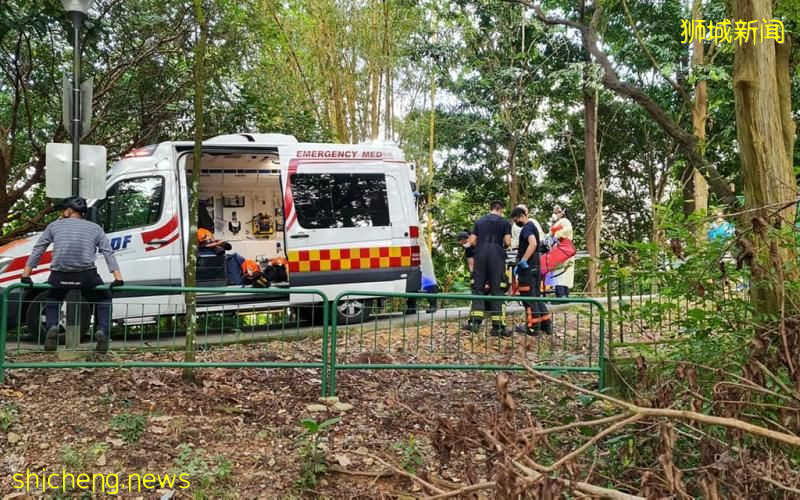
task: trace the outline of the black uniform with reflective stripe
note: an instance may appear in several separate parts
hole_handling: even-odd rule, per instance
[[[511,234],[511,227],[509,221],[496,214],[489,214],[479,219],[476,223],[473,232],[477,237],[477,244],[475,250],[473,293],[477,295],[484,293],[485,286],[489,284],[489,295],[504,295],[501,285],[505,272],[505,251],[503,245],[504,237]],[[504,323],[504,304],[499,301],[488,301],[493,325],[500,326]],[[485,301],[474,301],[472,307],[473,312],[484,311]]]
[[[537,248],[528,260],[529,265],[528,269],[520,269],[518,274],[519,294],[523,296],[539,297],[541,293],[540,254],[539,250],[541,238],[535,225],[529,221],[522,229],[520,233],[517,260],[520,261],[529,247],[528,238],[533,234],[537,239]],[[527,325],[530,332],[542,327],[549,331],[550,326],[544,322],[549,322],[549,314],[546,305],[542,302],[527,302],[525,306],[527,318]]]

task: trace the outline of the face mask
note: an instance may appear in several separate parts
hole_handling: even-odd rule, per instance
[[[551,221],[553,222],[557,222],[555,221],[559,220],[560,216],[559,214],[553,213],[551,217]]]
[[[471,245],[470,245],[469,242],[462,244],[463,248],[470,248]]]
[[[519,227],[521,228],[525,226],[525,224],[523,222],[519,221],[518,220],[515,224]]]

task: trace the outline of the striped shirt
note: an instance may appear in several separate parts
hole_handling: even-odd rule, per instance
[[[66,272],[79,271],[95,268],[96,255],[98,250],[102,253],[110,272],[118,271],[119,267],[108,239],[103,230],[98,224],[87,220],[75,218],[63,218],[49,224],[34,246],[27,262],[28,267],[35,269],[49,245],[53,243],[53,251],[50,270]]]

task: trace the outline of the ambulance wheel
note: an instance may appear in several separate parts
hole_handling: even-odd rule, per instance
[[[312,326],[318,326],[322,325],[323,321],[323,312],[321,306],[298,306],[296,310],[297,314],[301,320],[307,323]]]
[[[39,343],[43,343],[46,334],[45,321],[45,304],[48,291],[43,291],[34,296],[30,301],[25,313],[26,325],[28,332],[27,339]],[[92,309],[90,304],[82,304],[80,308],[80,324],[82,338],[88,332],[92,314]],[[65,322],[64,318],[66,306],[62,303],[62,318],[59,325],[62,332],[65,332]]]
[[[353,324],[357,324],[365,322],[369,320],[371,316],[371,312],[373,308],[373,300],[355,299],[343,301],[338,305],[337,312],[337,323],[340,325]]]

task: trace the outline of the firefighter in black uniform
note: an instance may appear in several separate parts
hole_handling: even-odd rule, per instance
[[[517,206],[511,213],[512,221],[521,229],[517,257],[517,264],[514,271],[518,278],[520,296],[540,297],[541,281],[540,256],[542,240],[536,225],[530,220],[525,209]],[[526,324],[517,326],[516,330],[520,333],[525,333],[529,335],[537,335],[540,330],[548,334],[552,334],[552,327],[551,318],[544,302],[533,302],[525,303],[526,315]]]
[[[469,241],[475,249],[473,294],[478,295],[483,293],[487,284],[489,288],[489,295],[498,296],[504,295],[502,284],[504,282],[506,257],[505,250],[511,243],[511,224],[501,216],[505,205],[500,201],[493,201],[490,205],[490,213],[480,218],[476,223]],[[511,336],[511,331],[505,327],[505,305],[502,301],[473,301],[472,308],[472,332],[478,331],[488,302],[492,325],[491,335],[498,336]]]

